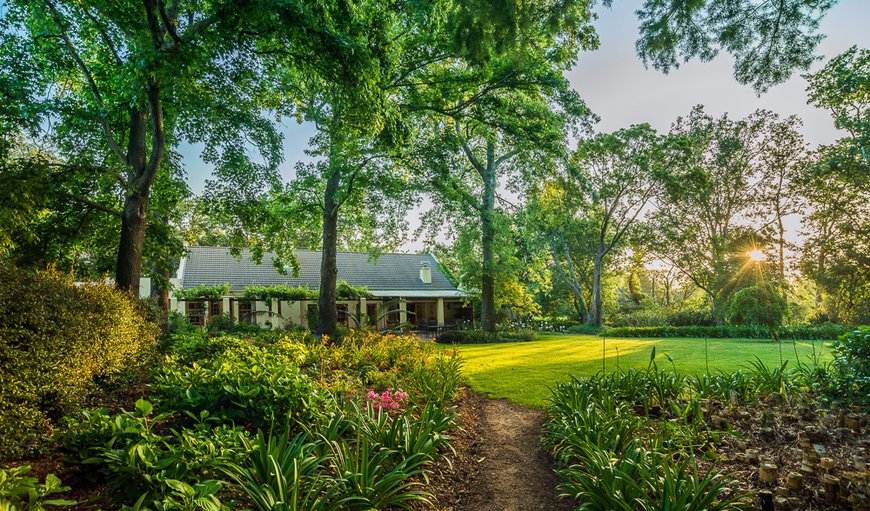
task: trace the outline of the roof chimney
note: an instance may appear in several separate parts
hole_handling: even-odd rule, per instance
[[[432,284],[432,274],[431,269],[428,261],[423,261],[420,270],[420,280],[425,284]]]

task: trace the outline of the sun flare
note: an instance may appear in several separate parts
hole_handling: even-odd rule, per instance
[[[749,252],[748,255],[753,261],[759,262],[765,259],[765,254],[761,251],[756,249]]]

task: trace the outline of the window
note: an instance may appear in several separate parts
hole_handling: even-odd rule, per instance
[[[369,325],[377,325],[377,304],[366,304],[366,313]]]
[[[185,301],[186,316],[191,324],[200,327],[204,326],[205,320],[205,303],[201,301]]]
[[[307,324],[309,329],[313,330],[317,326],[318,318],[318,309],[317,304],[308,304],[307,308],[306,317]]]
[[[217,316],[221,315],[223,311],[223,304],[222,300],[210,300],[209,303],[209,317],[210,319]]]
[[[388,327],[393,327],[397,326],[400,322],[401,317],[399,310],[399,302],[391,302],[387,307],[388,313],[386,319],[386,323]]]
[[[254,311],[253,302],[249,301],[239,301],[239,322],[251,324],[254,323],[254,317],[253,313]]]

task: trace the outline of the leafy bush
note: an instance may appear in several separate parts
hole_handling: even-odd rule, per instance
[[[244,498],[243,506],[261,510],[329,510],[408,509],[412,502],[428,498],[422,487],[433,461],[450,448],[449,431],[456,427],[455,409],[445,403],[456,396],[461,364],[457,349],[447,349],[410,337],[383,335],[367,331],[346,331],[338,342],[328,343],[300,331],[247,340],[227,336],[214,337],[200,331],[175,336],[163,366],[156,371],[153,393],[157,406],[140,399],[135,410],[112,414],[104,409],[86,410],[80,417],[68,419],[68,429],[56,438],[71,462],[87,465],[86,473],[108,483],[125,511],[148,509],[220,511],[218,473],[231,483],[227,493]],[[396,382],[410,390],[397,409],[376,410],[366,405],[364,395],[377,382]],[[241,426],[259,428],[253,439]],[[340,387],[342,392],[323,392]],[[130,508],[137,495],[143,496]]]
[[[176,363],[171,357],[155,375],[153,390],[155,398],[163,409],[198,413],[203,410],[224,420],[248,424],[257,427],[265,427],[274,422],[308,423],[315,420],[329,401],[310,378],[301,372],[296,365],[297,361],[285,353],[248,344],[235,344],[233,349],[227,349],[213,358],[190,364]]]
[[[207,483],[208,478],[215,475],[219,464],[237,457],[242,450],[246,434],[241,428],[222,425],[212,426],[218,420],[203,412],[194,416],[196,427],[192,429],[168,429],[172,419],[171,413],[156,414],[152,404],[144,400],[138,400],[133,411],[123,411],[113,415],[105,409],[83,411],[81,419],[68,418],[68,430],[58,436],[58,441],[69,462],[85,465],[90,468],[84,473],[95,480],[105,482],[116,495],[132,499],[146,491],[157,502],[167,499],[185,498],[190,490],[209,501],[213,501],[213,485],[197,488],[196,483]]]
[[[206,328],[208,332],[234,332],[236,327],[236,322],[229,313],[222,313],[222,314],[211,316],[208,321],[207,328]]]
[[[840,402],[870,411],[870,326],[863,326],[840,337],[833,345],[834,359],[827,374],[823,375],[823,392],[828,400]]]
[[[456,398],[458,394],[463,365],[463,361],[457,349],[449,349],[430,357],[419,359],[420,363],[412,364],[404,379],[408,388],[412,389],[417,400],[425,400],[443,406]]]
[[[322,474],[322,468],[328,457],[314,453],[318,445],[308,441],[304,433],[292,438],[287,434],[267,434],[260,430],[252,440],[244,440],[244,454],[238,462],[227,462],[221,466],[222,472],[238,485],[258,511],[272,511],[277,510],[338,511],[345,502],[334,497],[340,483]]]
[[[603,328],[600,333],[605,336],[610,337],[643,338],[678,337],[695,338],[770,338],[770,331],[764,327],[722,325],[724,326],[688,326],[684,327],[670,326],[638,327],[619,327]],[[848,327],[841,325],[803,325],[778,329],[777,334],[780,339],[822,340],[832,340],[849,331]]]
[[[361,410],[357,407],[352,408],[354,428],[369,440],[395,452],[399,459],[420,456],[430,461],[438,459],[445,448],[449,448],[450,437],[444,433],[456,427],[456,407],[447,408],[433,403],[429,403],[408,410],[398,415],[390,415],[385,409],[368,406]]]
[[[786,300],[768,283],[764,283],[741,289],[735,293],[728,311],[729,321],[733,324],[738,325],[761,326],[773,332],[780,327],[787,311],[788,307]]]
[[[455,427],[455,410],[432,405],[409,409],[394,417],[383,410],[351,405],[347,409],[335,411],[327,423],[306,428],[306,432],[292,437],[285,432],[280,433],[259,431],[253,439],[244,441],[245,453],[239,461],[224,464],[221,470],[243,490],[258,511],[271,511],[275,509],[329,511],[343,509],[360,511],[387,507],[407,509],[412,501],[425,500],[428,495],[419,489],[421,477],[426,478],[428,463],[440,457],[450,438],[444,432]]]
[[[158,342],[158,326],[146,321],[137,303],[126,294],[114,287],[95,283],[74,284],[72,276],[53,270],[31,273],[19,270],[6,263],[0,263],[0,367],[0,456],[8,458],[18,457],[37,445],[36,441],[48,428],[87,396],[90,386],[99,381],[106,381],[143,366],[154,356]]]
[[[526,330],[489,332],[481,330],[469,329],[465,330],[452,330],[441,333],[436,340],[438,343],[449,344],[467,344],[488,343],[511,342],[524,342],[536,340],[537,336],[534,331]]]
[[[200,329],[192,324],[187,317],[187,316],[175,310],[171,310],[169,313],[169,330],[170,334],[185,334],[200,330]]]
[[[38,478],[26,475],[31,471],[31,466],[20,466],[12,469],[0,468],[0,509],[7,511],[45,511],[47,506],[68,506],[76,504],[74,500],[49,498],[51,494],[67,492],[70,488],[62,485],[60,479],[52,474],[46,475],[44,483],[39,483]]]
[[[602,329],[602,327],[590,324],[584,324],[578,324],[567,328],[567,333],[594,335],[599,333]]]
[[[338,499],[345,501],[342,509],[353,511],[365,511],[388,508],[409,509],[412,503],[418,501],[428,502],[428,494],[420,489],[424,484],[426,457],[422,455],[411,455],[390,463],[395,458],[393,452],[363,437],[353,441],[329,441],[329,454],[332,473],[340,480]]]
[[[615,314],[607,318],[607,325],[614,327],[650,327],[667,325],[676,326],[714,326],[715,322],[712,313],[707,310],[689,309],[675,311],[664,307],[652,307]]]

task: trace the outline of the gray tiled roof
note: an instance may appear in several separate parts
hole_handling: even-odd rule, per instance
[[[253,263],[248,250],[241,251],[241,259],[234,258],[228,248],[192,246],[182,268],[181,287],[187,289],[203,285],[231,284],[233,291],[242,291],[246,285],[261,285],[284,284],[294,286],[305,286],[315,290],[319,287],[321,252],[302,250],[295,251],[300,267],[298,277],[293,277],[292,270],[281,276],[272,263],[273,253],[266,253],[260,265]],[[407,290],[411,291],[456,290],[439,269],[437,262],[431,254],[384,254],[372,261],[367,253],[338,252],[337,256],[338,278],[356,286],[366,286],[371,290]],[[432,284],[421,283],[419,272],[423,262],[428,262],[432,272]]]

